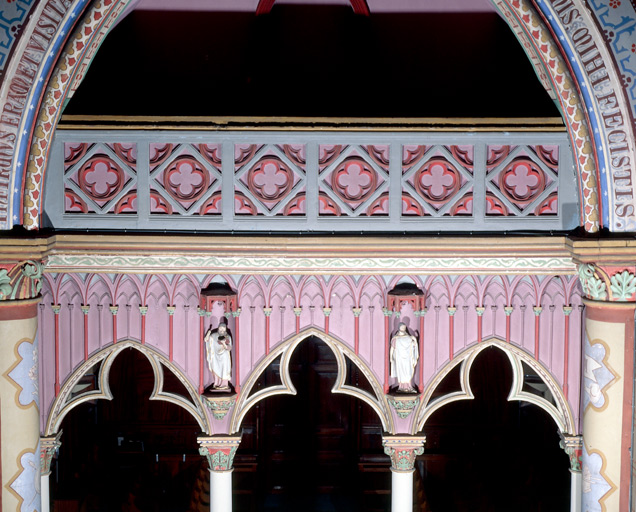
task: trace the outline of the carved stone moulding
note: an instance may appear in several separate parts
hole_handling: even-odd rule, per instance
[[[214,419],[219,420],[223,419],[229,411],[236,403],[237,394],[235,393],[227,394],[229,393],[221,393],[217,394],[211,393],[206,393],[202,395],[206,405],[212,412]]]
[[[227,314],[238,310],[237,295],[236,291],[232,290],[228,284],[224,283],[211,283],[207,288],[201,291],[199,308],[203,311],[211,313],[213,304],[217,302],[224,304],[224,312]]]
[[[0,300],[16,300],[36,298],[40,292],[42,284],[42,277],[43,267],[40,262],[28,260],[14,264],[0,264]]]
[[[582,288],[585,295],[588,299],[600,301],[619,302],[636,302],[636,267],[633,265],[600,265],[589,263],[583,263],[578,265],[578,273]]]
[[[391,470],[395,472],[413,472],[416,456],[424,454],[424,447],[426,440],[426,436],[396,435],[398,436],[384,436],[382,442],[385,454],[389,455],[391,459]]]

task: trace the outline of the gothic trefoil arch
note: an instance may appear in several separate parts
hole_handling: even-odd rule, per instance
[[[377,414],[386,432],[394,433],[395,429],[391,412],[382,386],[366,363],[349,347],[343,342],[317,328],[308,328],[276,345],[262,361],[255,367],[242,385],[242,390],[233,411],[229,429],[230,434],[238,432],[245,415],[257,403],[269,397],[280,395],[295,395],[296,391],[289,373],[289,366],[292,355],[297,346],[306,339],[313,336],[318,338],[330,347],[336,358],[338,370],[338,374],[332,390],[333,393],[340,393],[352,396],[361,400],[370,406]],[[268,387],[250,394],[263,371],[280,356],[280,368],[281,384]],[[367,379],[373,391],[373,394],[361,389],[346,384],[347,366],[345,358],[349,358],[358,368]]]
[[[80,365],[70,376],[61,387],[60,392],[53,403],[48,416],[45,431],[45,436],[52,436],[58,433],[63,419],[72,409],[85,402],[98,399],[112,400],[113,396],[111,392],[109,380],[111,367],[118,355],[127,348],[132,348],[141,352],[148,360],[151,365],[155,379],[153,390],[149,399],[166,401],[182,407],[192,415],[203,431],[209,434],[213,431],[204,405],[198,392],[181,371],[165,357],[147,345],[143,345],[135,340],[120,341],[101,350]],[[98,363],[102,363],[99,370],[96,389],[82,393],[74,397],[72,395],[73,390],[81,378]],[[163,391],[164,377],[164,367],[173,372],[187,390],[191,400],[177,394]]]

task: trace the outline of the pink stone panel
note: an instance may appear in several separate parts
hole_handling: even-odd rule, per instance
[[[60,339],[60,374],[62,381],[72,372],[74,368],[84,360],[84,354],[83,339],[84,335],[82,314],[81,309],[82,300],[80,291],[75,282],[71,280],[66,280],[62,286],[59,301],[61,307],[59,315]]]
[[[583,307],[581,296],[580,286],[577,281],[575,291],[572,295],[570,302],[573,308],[569,322],[570,329],[569,333],[568,368],[568,374],[567,383],[568,385],[567,396],[575,418],[576,424],[581,428],[582,415],[580,411],[581,375],[582,361],[581,346],[583,318]],[[576,276],[571,279],[578,279]]]
[[[375,280],[369,280],[365,285],[360,300],[361,311],[360,320],[360,329],[359,356],[370,365],[378,381],[382,383],[384,378],[385,358],[385,338],[384,315],[382,309],[384,305],[383,295],[382,291]]]
[[[264,295],[259,282],[255,279],[251,279],[241,290],[239,298],[239,303],[242,309],[242,312],[239,318],[240,326],[240,379],[241,383],[245,381],[251,370],[265,354],[266,350],[266,324],[264,311],[265,303]]]
[[[169,355],[169,321],[166,307],[169,305],[169,300],[168,293],[161,279],[153,278],[149,286],[146,301],[148,309],[146,317],[146,334],[145,339],[146,343],[159,351],[167,358]]]
[[[140,291],[136,282],[129,278],[121,281],[118,286],[116,303],[119,308],[117,316],[118,328],[118,340],[124,340],[133,339],[139,341],[141,340],[141,314],[138,307],[142,304]]]
[[[290,285],[285,279],[279,278],[274,284],[270,304],[272,308],[270,319],[270,349],[274,348],[279,342],[287,338],[296,332],[296,318],[293,311],[295,304],[293,291]]]
[[[350,284],[343,278],[338,278],[332,289],[331,294],[331,303],[332,311],[329,318],[329,329],[330,333],[337,337],[352,349],[354,348],[355,338],[355,322],[352,308],[355,307],[355,301]]]
[[[454,346],[454,354],[458,354],[471,344],[477,341],[477,314],[475,308],[477,304],[477,297],[474,282],[470,279],[464,278],[457,291],[455,298],[455,305],[457,309],[455,316],[454,333],[455,331]]]
[[[177,286],[174,301],[175,311],[173,315],[173,362],[182,369],[192,382],[198,382],[199,370],[199,352],[200,348],[199,337],[199,317],[197,313],[198,297],[198,291],[190,280],[183,276]]]
[[[313,326],[323,329],[324,325],[324,316],[323,309],[325,302],[323,290],[319,283],[317,278],[312,278],[304,283],[301,293],[300,303],[302,310],[300,317],[300,330]]]
[[[42,432],[47,420],[49,410],[55,397],[55,336],[54,315],[51,305],[53,302],[53,298],[50,288],[48,279],[44,279],[42,290],[42,300],[38,308],[38,333],[40,365],[39,379],[40,401],[40,409]]]
[[[530,280],[524,280],[516,286],[512,299],[513,311],[511,315],[511,342],[519,346],[531,355],[534,351],[534,316],[533,306],[535,305],[535,291]]]

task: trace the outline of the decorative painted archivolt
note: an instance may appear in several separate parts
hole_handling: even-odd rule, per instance
[[[73,408],[88,401],[99,399],[112,400],[113,396],[111,392],[109,378],[112,365],[118,355],[127,348],[134,348],[146,356],[152,367],[155,379],[154,387],[149,399],[166,401],[182,407],[192,415],[204,432],[211,433],[212,429],[204,406],[198,393],[185,376],[176,366],[155,350],[146,345],[142,345],[136,341],[128,340],[111,345],[97,353],[81,364],[63,384],[49,414],[44,435],[49,436],[55,435],[59,430],[63,419]],[[183,396],[164,391],[164,367],[172,371],[187,390],[191,400]],[[85,392],[80,392],[74,396],[81,379],[94,367],[100,364],[97,379],[96,388]]]
[[[531,403],[546,411],[554,420],[560,432],[571,434],[576,433],[578,429],[575,423],[573,414],[560,386],[544,366],[521,349],[511,344],[496,338],[492,338],[469,348],[449,362],[440,370],[424,392],[416,413],[416,421],[413,428],[412,434],[422,431],[431,415],[444,406],[460,400],[468,400],[474,398],[469,379],[471,368],[478,355],[485,349],[493,346],[503,351],[510,361],[513,372],[513,382],[508,398],[509,402],[514,400]],[[526,364],[538,374],[548,388],[554,399],[554,403],[542,397],[523,390],[524,380],[524,371],[522,363]],[[460,364],[460,379],[461,390],[450,393],[431,401],[432,394],[445,377]]]
[[[613,222],[600,208],[594,150],[587,119],[591,119],[595,130],[595,143],[599,152],[598,161],[610,160],[607,149],[619,150],[617,143],[625,146],[627,163],[633,152],[633,132],[627,128],[622,132],[625,139],[612,139],[612,125],[607,126],[607,117],[611,112],[602,112],[598,109],[601,99],[596,95],[596,110],[592,105],[587,110],[576,91],[575,83],[579,83],[583,91],[590,80],[570,76],[567,65],[561,57],[561,49],[554,41],[549,31],[530,2],[519,0],[492,0],[513,29],[519,34],[524,33],[524,44],[531,41],[536,58],[531,56],[531,60],[536,67],[538,58],[544,63],[537,72],[547,86],[546,74],[557,94],[570,135],[579,171],[583,223],[587,231],[596,231],[601,223],[612,230],[621,231],[628,230],[636,226],[634,195],[625,190],[615,193],[621,184],[627,186],[634,171],[629,168],[620,169],[626,176],[617,182],[607,179],[602,182],[607,210],[617,217]],[[38,98],[33,98],[25,116],[31,119],[12,141],[14,147],[22,148],[32,135],[24,188],[12,187],[12,216],[6,219],[7,228],[20,223],[31,229],[38,229],[40,220],[43,176],[48,160],[51,140],[65,101],[77,86],[104,37],[127,4],[129,0],[104,0],[93,5],[88,11],[83,21],[77,25],[73,36],[67,43],[48,83],[36,118],[32,112],[38,103]],[[12,161],[13,182],[20,183],[27,152],[20,149]],[[615,85],[616,108],[624,106],[624,100],[620,96],[620,86],[610,62],[605,62],[610,83]],[[604,44],[595,26],[586,18],[579,21],[593,38]],[[573,33],[565,32],[562,36],[570,49],[575,47]],[[582,2],[572,0],[578,11],[584,12],[585,8]],[[553,15],[547,15],[552,29],[557,23]],[[619,113],[612,123],[628,118]],[[573,59],[583,61],[582,54],[573,53]],[[56,42],[63,38],[63,29]],[[41,71],[50,69],[48,63]],[[72,8],[77,8],[81,2],[77,2]],[[585,69],[578,63],[578,70]],[[47,75],[37,74],[42,79]],[[51,57],[56,55],[51,49]]]
[[[361,400],[370,406],[378,415],[386,432],[394,433],[394,428],[392,416],[389,405],[383,392],[383,387],[366,363],[351,350],[346,344],[335,337],[315,328],[309,328],[293,336],[277,345],[253,370],[242,386],[242,392],[237,401],[232,416],[229,430],[231,434],[239,431],[242,421],[249,410],[257,403],[269,397],[280,395],[296,395],[296,391],[289,373],[289,366],[292,355],[297,346],[308,337],[314,336],[325,342],[333,352],[336,358],[338,369],[338,374],[332,390],[333,393],[340,393],[352,396]],[[281,384],[268,387],[250,394],[263,371],[280,356],[280,372]],[[358,368],[367,379],[373,391],[373,394],[358,388],[345,384],[347,373],[346,358],[349,358]]]

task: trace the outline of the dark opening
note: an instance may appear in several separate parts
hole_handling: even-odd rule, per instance
[[[513,511],[565,511],[569,509],[570,478],[568,457],[560,447],[557,426],[549,415],[537,406],[517,401],[507,402],[512,383],[512,371],[510,363],[504,352],[493,347],[485,350],[475,359],[469,379],[476,399],[449,404],[433,414],[424,429],[427,438],[425,455],[420,460],[419,467],[426,493],[426,510],[437,511],[504,512]],[[445,379],[459,377],[452,372]]]
[[[382,454],[380,421],[370,407],[353,397],[331,392],[338,370],[334,354],[326,344],[317,338],[311,337],[304,341],[296,348],[290,363],[290,373],[298,395],[269,397],[252,409],[243,423],[243,439],[235,460],[235,510],[284,511],[384,511],[390,508],[390,478],[388,457]],[[279,383],[280,364],[277,360],[266,369],[259,384],[261,388]],[[354,386],[361,379],[354,365],[349,361],[348,373]]]
[[[80,405],[71,411],[62,422],[62,444],[57,462],[52,466],[51,491],[54,511],[108,511],[147,512],[164,511],[177,512],[189,510],[194,485],[203,459],[199,454],[196,438],[201,429],[189,413],[179,406],[163,401],[149,401],[155,380],[152,368],[146,357],[136,349],[128,349],[119,354],[111,369],[110,384],[114,397],[112,401],[100,400]],[[186,394],[183,386],[179,389],[175,379],[170,379],[171,391]]]
[[[275,5],[271,13],[262,17],[249,12],[168,12],[136,11],[127,16],[105,39],[83,82],[65,110],[65,114],[88,115],[201,116],[411,117],[560,117],[559,112],[539,82],[529,60],[510,28],[497,13],[374,13],[369,17],[355,15],[349,6]]]

